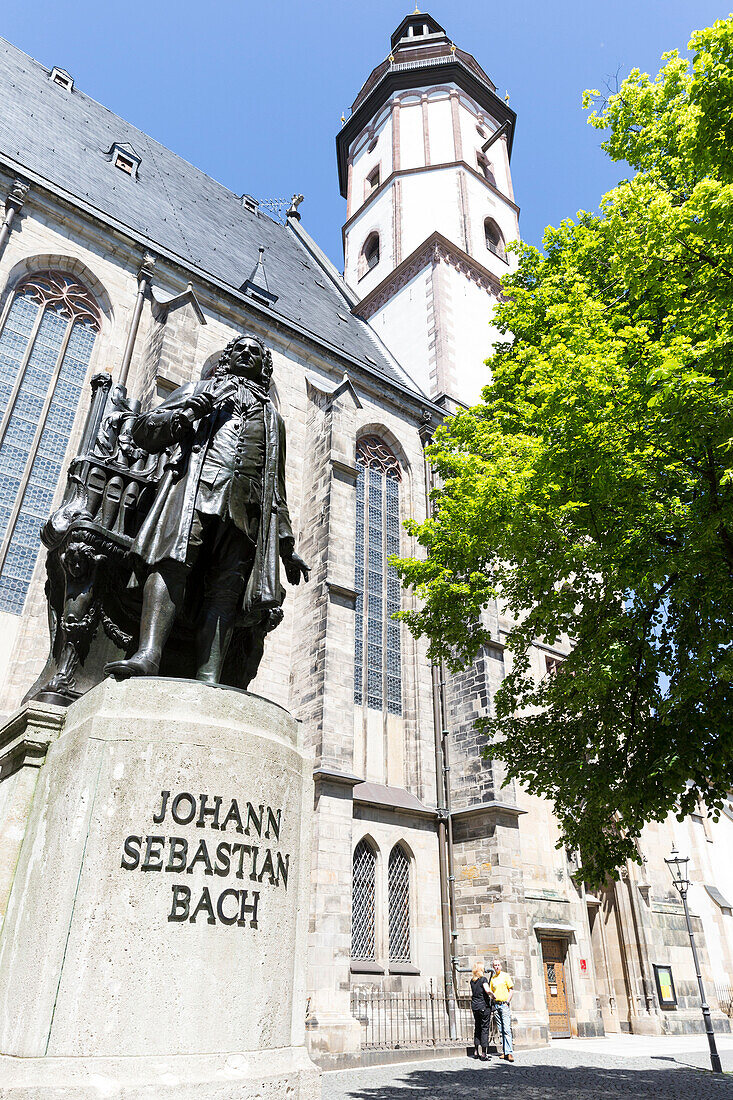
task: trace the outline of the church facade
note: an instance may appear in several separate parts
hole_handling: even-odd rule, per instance
[[[701,1021],[684,917],[663,860],[674,844],[691,856],[695,884],[690,895],[716,1027],[729,1029],[724,991],[733,987],[733,803],[716,824],[704,814],[647,828],[640,865],[630,864],[598,895],[586,891],[571,854],[556,846],[559,833],[550,804],[517,785],[504,786],[500,767],[483,758],[473,723],[488,710],[511,658],[503,646],[509,626],[496,607],[486,609],[493,642],[464,674],[447,678],[393,615],[412,603],[388,565],[389,556],[417,551],[401,522],[427,514],[430,483],[422,448],[443,416],[479,397],[493,337],[490,319],[519,229],[509,166],[517,118],[473,56],[455,46],[432,16],[414,13],[392,35],[389,54],[366,79],[337,138],[339,182],[346,205],[344,274],[335,269],[301,224],[297,201],[280,221],[248,195],[237,196],[86,96],[68,72],[37,63],[7,43],[0,43],[0,193],[6,198],[0,249],[0,713],[12,717],[46,660],[48,633],[40,527],[62,496],[67,465],[79,449],[93,377],[127,371],[128,393],[148,409],[212,364],[233,335],[244,330],[260,335],[274,354],[273,396],[288,434],[288,498],[299,551],[312,568],[310,583],[288,591],[283,624],[267,640],[264,660],[252,689],[287,708],[303,723],[314,755],[315,823],[311,872],[307,1025],[311,1052],[325,1065],[361,1056],[388,997],[433,988],[463,993],[473,960],[500,955],[515,978],[515,1032],[520,1045],[562,1035],[588,1036],[620,1031],[652,1034],[700,1029]],[[0,747],[0,769],[14,777],[0,811],[0,920],[42,755],[9,742]],[[533,655],[537,677],[551,674],[564,651],[537,643]],[[35,722],[53,724],[53,709],[32,701]],[[674,978],[674,1004],[668,996],[667,972]]]

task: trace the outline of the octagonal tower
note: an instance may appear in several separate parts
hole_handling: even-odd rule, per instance
[[[474,57],[456,47],[433,17],[416,12],[404,19],[391,38],[390,55],[374,69],[358,93],[349,118],[337,138],[340,188],[347,201],[347,219],[343,229],[346,279],[360,299],[356,311],[368,318],[394,355],[430,395],[473,404],[489,377],[484,362],[496,337],[489,324],[502,276],[514,262],[504,246],[518,237],[518,209],[513,198],[510,159],[516,117]]]

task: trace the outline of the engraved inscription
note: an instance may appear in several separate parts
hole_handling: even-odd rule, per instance
[[[210,884],[199,888],[190,883],[171,883],[171,906],[166,919],[173,923],[205,923],[258,929],[262,885],[287,890],[291,856],[278,848],[283,810],[262,803],[256,804],[215,796],[163,790],[152,816],[154,826],[192,826],[230,834],[230,839],[170,835],[164,830],[151,834],[129,835],[123,839],[120,865],[123,870],[192,876],[197,869],[213,879]]]

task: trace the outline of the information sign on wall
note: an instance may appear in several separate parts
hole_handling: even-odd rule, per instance
[[[657,991],[659,1002],[661,1008],[672,1008],[677,1006],[677,1000],[672,973],[671,967],[664,965],[660,965],[654,964],[654,969]]]

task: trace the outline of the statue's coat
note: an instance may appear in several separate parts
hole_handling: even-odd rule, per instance
[[[204,381],[186,384],[178,389],[158,408],[137,418],[132,429],[133,442],[148,452],[157,453],[173,447],[170,466],[162,480],[154,502],[140,529],[131,549],[132,554],[150,567],[167,560],[185,562],[201,474],[216,425],[218,407],[192,427],[189,439],[181,442],[174,425],[193,394],[209,393],[216,400],[226,379],[215,376]],[[281,606],[283,597],[279,576],[279,544],[282,539],[294,540],[287,504],[285,480],[285,426],[282,418],[264,392],[255,387],[249,388],[263,403],[265,434],[265,457],[263,473],[261,517],[254,562],[244,594],[242,608],[245,613],[263,608]],[[236,518],[230,514],[227,521],[236,523]]]

